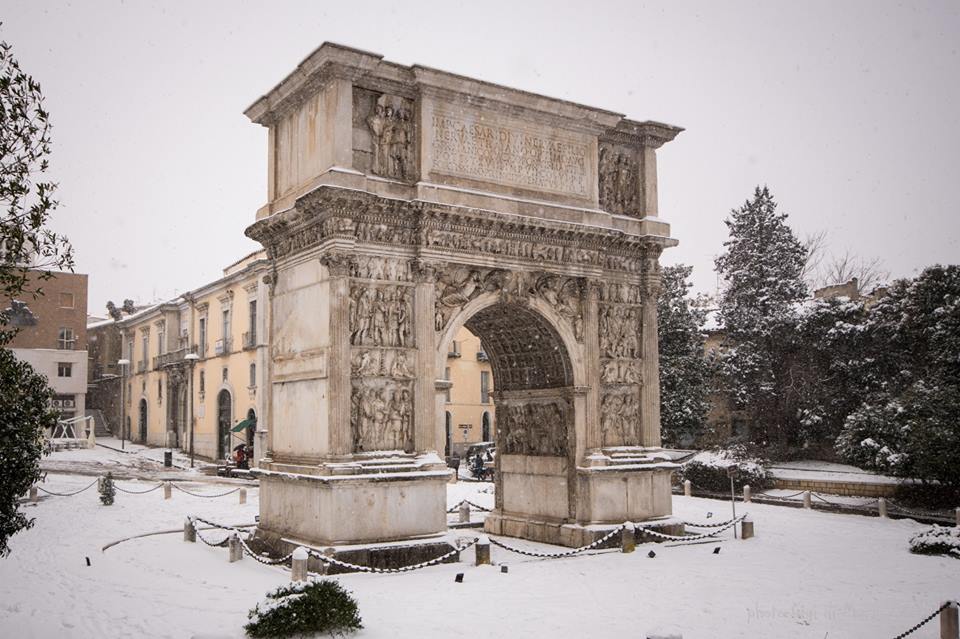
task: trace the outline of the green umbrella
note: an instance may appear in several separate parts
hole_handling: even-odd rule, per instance
[[[239,432],[247,428],[251,428],[256,426],[256,419],[247,418],[243,420],[236,425],[230,430],[233,432]]]

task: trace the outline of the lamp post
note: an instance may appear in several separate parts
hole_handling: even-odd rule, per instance
[[[125,449],[125,434],[126,436],[125,421],[126,418],[125,413],[126,400],[125,396],[126,380],[126,373],[127,367],[130,363],[130,360],[126,359],[120,359],[117,363],[121,370],[121,422],[120,426],[121,434],[121,450]]]
[[[183,359],[190,362],[189,404],[190,434],[189,448],[190,462],[190,467],[194,468],[194,411],[193,388],[194,366],[199,357],[197,353],[187,353]]]

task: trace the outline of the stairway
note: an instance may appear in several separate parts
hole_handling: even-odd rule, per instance
[[[112,437],[113,435],[108,428],[102,412],[100,409],[85,409],[85,416],[93,418],[94,422],[96,437]]]

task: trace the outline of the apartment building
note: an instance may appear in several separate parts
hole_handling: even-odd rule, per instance
[[[491,365],[482,347],[481,341],[466,328],[461,328],[451,346],[447,358],[445,377],[452,384],[447,391],[446,406],[446,455],[461,454],[472,444],[482,441],[493,441],[495,434],[495,412],[492,394],[494,389]]]

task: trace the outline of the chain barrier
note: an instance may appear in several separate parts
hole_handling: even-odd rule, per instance
[[[39,486],[36,486],[37,490],[38,490],[46,494],[54,496],[67,497],[76,495],[87,490],[96,484],[100,481],[98,478],[83,488],[73,492],[67,493],[59,493],[47,490]]]
[[[841,507],[851,507],[855,508],[871,506],[879,501],[878,499],[869,499],[865,502],[855,504],[851,503],[844,503],[831,501],[826,499],[819,493],[814,492],[810,494],[821,502],[834,506]]]
[[[114,482],[114,487],[121,492],[129,494],[140,495],[149,493],[163,487],[163,482],[153,487],[146,490],[140,491],[133,491],[122,488]]]
[[[892,505],[895,510],[908,515],[918,517],[932,519],[941,519],[949,516],[942,512],[924,511],[917,511],[906,508],[892,500],[888,500],[888,503]]]
[[[246,554],[255,560],[264,565],[272,566],[286,563],[293,555],[293,551],[280,559],[270,559],[254,552],[247,544],[243,537],[238,535],[238,538],[242,548]]]
[[[451,514],[457,511],[461,505],[465,503],[477,510],[484,512],[492,512],[492,509],[487,508],[479,505],[467,499],[463,499],[455,505],[445,511],[449,514]]]
[[[779,500],[791,500],[796,497],[802,495],[808,491],[800,491],[790,495],[783,496],[779,495],[774,495],[764,492],[757,493],[753,496],[761,496]]]
[[[698,535],[686,535],[680,536],[664,534],[643,526],[637,526],[637,529],[660,538],[675,541],[683,541],[688,542],[706,538],[713,537],[735,525],[745,519],[749,514],[745,514],[728,522],[722,527],[711,533],[705,533]]]
[[[478,542],[480,538],[475,538],[463,546],[455,548],[449,552],[430,560],[416,564],[395,568],[378,568],[366,566],[362,566],[339,560],[333,557],[325,555],[314,550],[308,550],[308,554],[320,560],[325,563],[339,566],[345,568],[362,572],[385,574],[392,574],[408,572],[439,564],[450,557],[469,548]]]
[[[682,523],[686,526],[694,527],[699,528],[717,528],[725,526],[736,520],[731,519],[722,522],[705,524],[695,523],[683,521]]]
[[[920,628],[931,621],[945,609],[956,602],[948,601],[942,604],[939,608],[923,620],[906,631],[894,637],[893,639],[902,639],[914,633]]]
[[[614,529],[603,537],[596,540],[590,544],[571,550],[558,553],[544,553],[524,550],[509,546],[490,537],[490,544],[506,550],[518,554],[538,558],[545,558],[549,559],[556,558],[562,558],[578,554],[596,547],[610,539],[622,530],[625,527],[621,526]]]
[[[208,498],[217,498],[232,494],[240,490],[241,486],[236,488],[222,493],[211,495],[196,493],[192,492],[181,487],[174,483],[170,484],[179,491],[184,493],[195,497]]]

